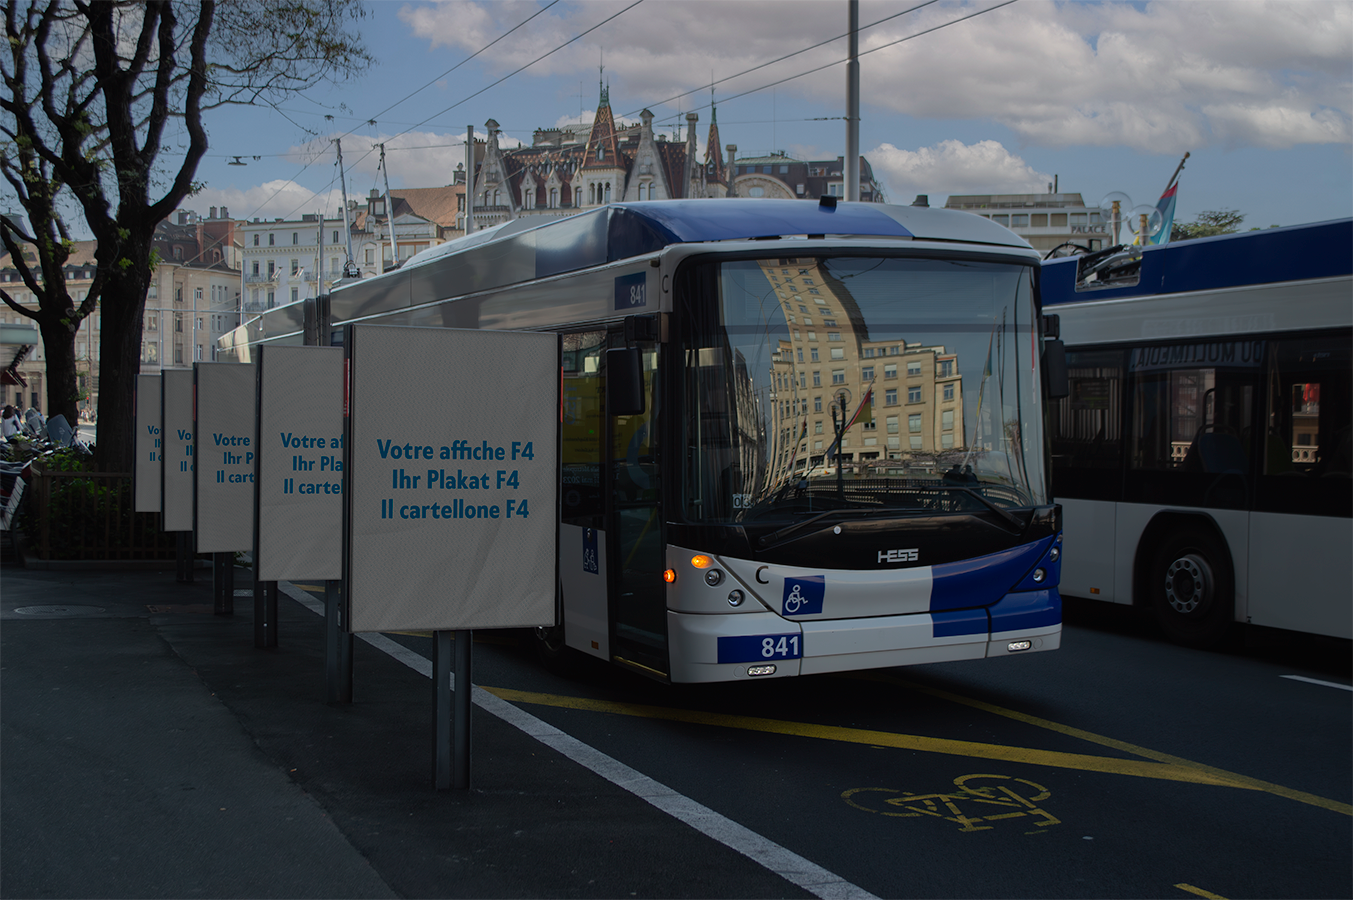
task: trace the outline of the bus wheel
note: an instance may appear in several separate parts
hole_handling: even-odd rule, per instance
[[[1228,559],[1218,539],[1207,532],[1181,529],[1171,533],[1156,549],[1148,577],[1155,615],[1163,631],[1172,642],[1201,649],[1216,647],[1226,637],[1234,618],[1234,580]]]

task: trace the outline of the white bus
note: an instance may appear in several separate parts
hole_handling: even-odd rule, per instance
[[[1068,558],[1061,586],[1066,595],[1150,607],[1171,640],[1195,646],[1216,645],[1236,621],[1350,639],[1353,635],[1353,446],[1349,432],[1353,417],[1353,219],[1186,241],[1132,252],[1120,248],[1050,261],[1042,266],[1043,301],[1058,318],[1066,351],[1071,393],[1050,409],[1055,496],[1064,509]]]
[[[340,340],[346,323],[554,331],[562,342],[561,389],[562,435],[557,624],[535,635],[545,658],[577,650],[670,682],[726,681],[979,658],[1058,648],[1060,637],[1060,516],[1049,494],[1037,254],[1013,233],[969,213],[833,201],[822,202],[730,199],[615,204],[560,219],[522,218],[425,251],[390,273],[335,288],[325,308],[282,307],[247,323],[220,343],[222,358],[245,359],[257,343]],[[493,396],[493,372],[485,371],[482,398],[510,413],[513,398]]]

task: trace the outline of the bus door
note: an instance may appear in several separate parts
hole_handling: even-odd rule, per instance
[[[642,350],[644,412],[638,415],[606,417],[610,431],[609,500],[606,519],[612,657],[654,675],[666,678],[668,672],[667,645],[666,592],[662,574],[665,568],[658,437],[659,369],[659,345]],[[611,348],[626,347],[623,335],[618,329],[610,333]]]

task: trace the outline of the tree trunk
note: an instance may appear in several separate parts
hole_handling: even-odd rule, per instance
[[[149,255],[150,241],[146,240],[142,257],[110,279],[102,294],[100,308],[102,330],[99,380],[97,463],[102,470],[112,472],[131,472],[133,467],[135,418],[134,399],[136,377],[140,370],[140,361],[144,305],[150,276]],[[138,254],[140,242],[129,241],[124,249],[130,254]]]
[[[47,393],[44,410],[46,416],[63,415],[74,430],[78,422],[77,413],[78,391],[76,363],[74,348],[74,334],[68,325],[53,316],[41,316],[36,320],[41,335],[46,367],[45,372]]]

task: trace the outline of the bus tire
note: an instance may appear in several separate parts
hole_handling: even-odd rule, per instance
[[[1200,649],[1214,648],[1226,638],[1234,619],[1234,575],[1224,546],[1216,536],[1205,530],[1194,528],[1179,528],[1167,534],[1157,546],[1148,573],[1148,586],[1156,619],[1169,640],[1175,643]]]

